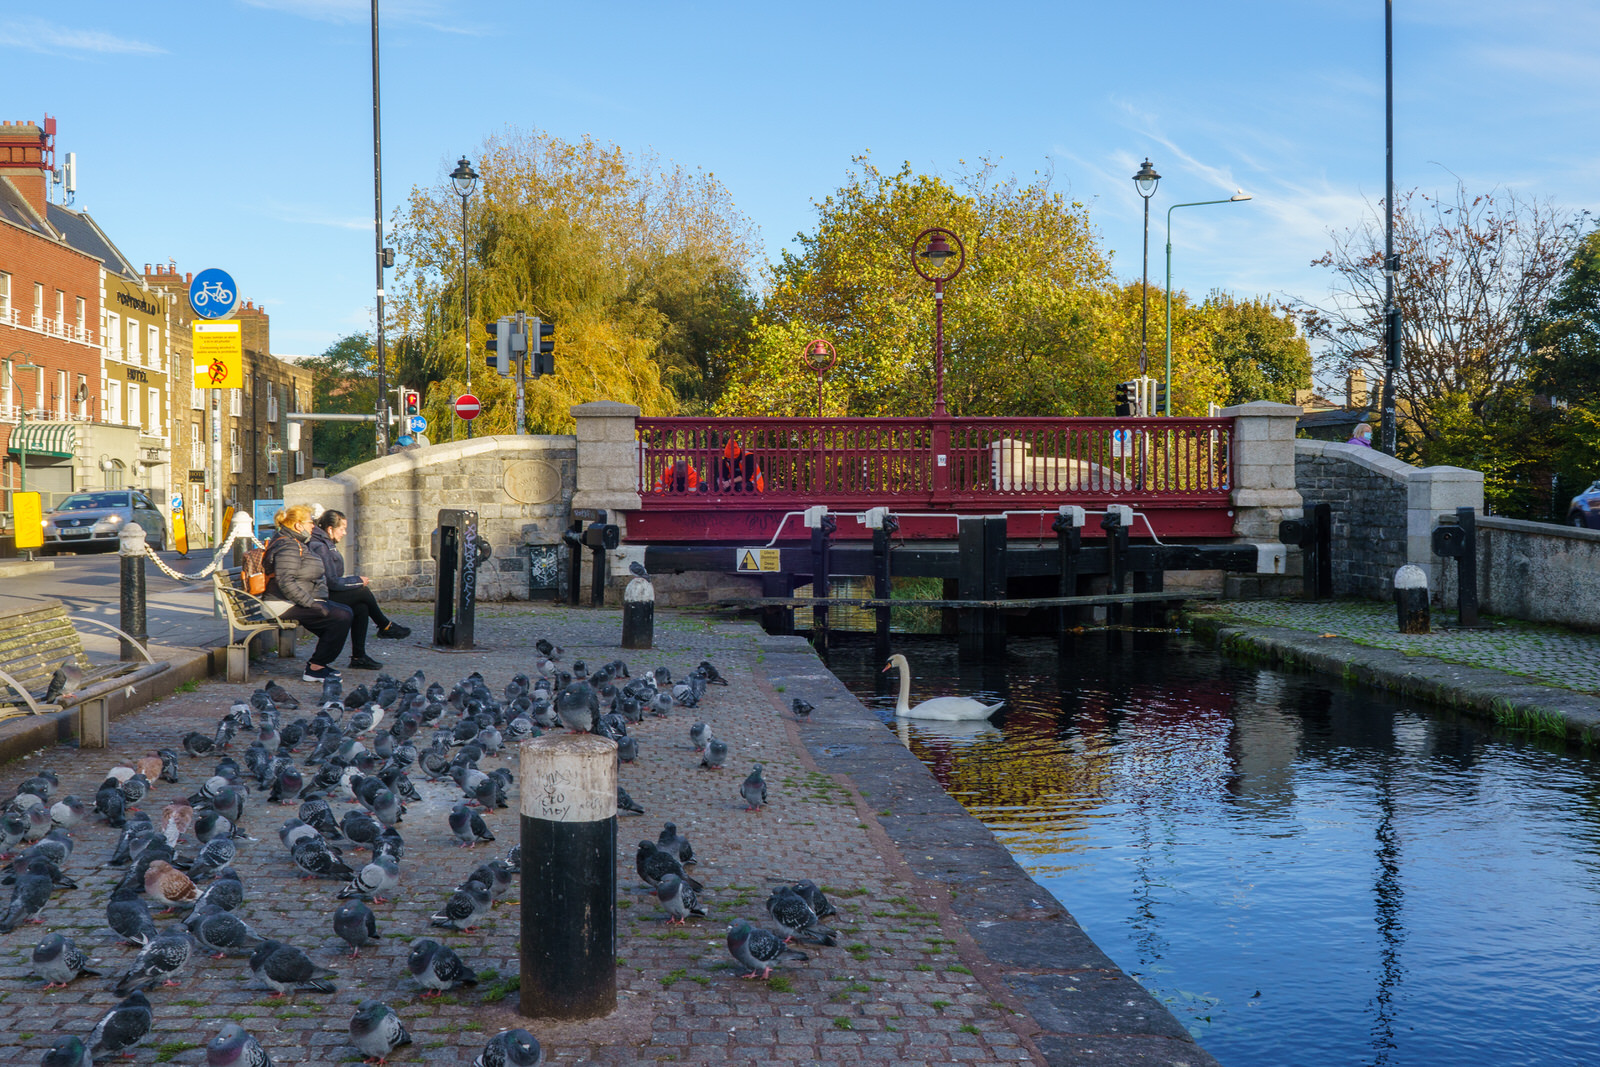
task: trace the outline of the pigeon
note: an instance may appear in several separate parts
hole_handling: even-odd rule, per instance
[[[629,572],[636,577],[648,580],[650,577],[645,567],[640,563],[636,561],[632,561],[629,565]]]
[[[82,1040],[74,1035],[57,1040],[45,1054],[41,1061],[42,1067],[92,1067],[92,1061]]]
[[[336,990],[329,980],[337,977],[336,972],[316,965],[302,950],[269,938],[256,948],[249,959],[249,968],[256,979],[274,992],[269,995],[276,997],[292,991],[306,990],[333,994]]]
[[[43,922],[36,917],[49,900],[53,886],[49,862],[42,858],[35,858],[29,862],[23,873],[17,876],[11,901],[4,916],[0,918],[0,933],[8,933],[25,922]]]
[[[115,890],[106,908],[107,924],[125,941],[143,946],[156,938],[157,932],[149,910],[136,889],[128,887]]]
[[[347,811],[341,822],[341,829],[345,837],[355,844],[370,846],[376,841],[383,831],[383,826],[367,812],[357,810]]]
[[[157,859],[150,863],[144,876],[145,891],[154,899],[165,905],[167,911],[179,907],[191,907],[200,894],[192,879],[164,860]]]
[[[627,763],[633,763],[638,758],[638,742],[636,737],[624,735],[617,740],[617,755],[620,762]]]
[[[656,888],[656,896],[668,912],[668,925],[685,923],[689,916],[705,917],[708,911],[699,904],[696,893],[685,884],[680,876],[668,873],[661,878]]]
[[[181,739],[181,745],[185,752],[196,758],[212,754],[218,746],[211,738],[197,732],[191,731]]]
[[[217,871],[229,865],[237,855],[237,847],[231,837],[216,837],[202,847],[188,868],[187,875],[192,882],[206,881],[214,877]]]
[[[728,682],[718,672],[709,660],[702,660],[697,667],[697,671],[707,684],[727,686]]]
[[[265,940],[243,920],[231,912],[217,908],[211,908],[203,912],[197,909],[184,922],[199,944],[216,958],[223,958],[230,954],[248,954],[260,946]]]
[[[425,938],[413,943],[408,957],[407,969],[425,991],[420,995],[425,998],[437,996],[460,985],[477,985],[477,974],[465,965],[453,950],[432,939]]]
[[[305,873],[305,877],[320,877],[344,880],[352,879],[355,874],[320,836],[299,840],[290,853],[296,866]]]
[[[451,929],[470,931],[475,928],[472,924],[488,912],[492,901],[490,890],[479,882],[468,881],[449,898],[443,908],[430,919],[431,925]]]
[[[136,772],[122,783],[121,789],[128,806],[136,806],[147,794],[150,787],[150,781],[141,773]]]
[[[727,743],[714,737],[709,739],[706,748],[701,764],[702,768],[713,770],[721,770],[726,762],[728,751]]]
[[[393,1010],[380,1001],[368,999],[359,1003],[349,1025],[351,1042],[365,1057],[368,1062],[384,1063],[395,1048],[412,1042],[412,1037]]]
[[[44,989],[64,988],[79,976],[100,977],[102,972],[87,968],[88,957],[72,940],[59,932],[51,932],[32,951],[32,961],[35,975],[47,979]]]
[[[686,874],[678,858],[674,855],[661,849],[655,842],[643,840],[639,842],[636,858],[636,870],[642,880],[653,887],[658,887],[662,878],[670,873],[680,877],[688,887],[696,891],[704,890],[704,885]]]
[[[264,689],[267,695],[277,707],[290,710],[299,708],[299,702],[293,695],[274,680],[267,683]]]
[[[88,807],[80,799],[73,795],[67,795],[54,803],[50,809],[52,821],[55,826],[69,831],[81,823],[88,813]]]
[[[756,812],[767,803],[768,793],[766,784],[762,776],[763,768],[762,764],[757,764],[741,785],[740,792],[747,804],[746,812]]]
[[[522,1029],[510,1029],[497,1034],[488,1041],[483,1050],[472,1063],[472,1067],[540,1067],[544,1061],[540,1043],[531,1033]]]
[[[218,872],[216,880],[212,882],[195,902],[195,911],[211,908],[227,911],[234,911],[243,903],[244,891],[242,883],[236,871],[231,868],[224,868]]]
[[[333,925],[336,934],[352,947],[351,958],[358,957],[360,947],[380,939],[374,912],[360,899],[353,899],[340,906],[334,915]]]
[[[709,726],[704,720],[693,724],[690,730],[690,739],[697,753],[702,753],[711,737],[711,731]]]
[[[468,877],[467,881],[476,881],[488,888],[492,899],[497,901],[510,887],[514,883],[517,873],[506,861],[497,859],[482,865],[473,871]]]
[[[592,687],[584,683],[576,682],[560,692],[556,699],[556,710],[562,721],[572,732],[581,733],[589,732],[594,720],[594,706],[597,702],[597,697]]]
[[[792,699],[791,706],[793,712],[797,719],[804,721],[808,721],[810,713],[814,710],[814,706],[800,697],[796,697]]]
[[[838,943],[835,931],[819,925],[818,917],[803,897],[789,886],[779,886],[768,898],[765,906],[786,943],[798,938],[825,946],[832,946]]]
[[[117,996],[127,996],[136,989],[147,991],[159,984],[177,985],[176,976],[182,973],[195,953],[196,942],[188,930],[180,926],[174,926],[151,941],[141,949],[130,967],[112,989]]]
[[[273,1060],[252,1035],[243,1029],[238,1023],[230,1022],[223,1027],[206,1047],[206,1062],[209,1067],[275,1067]]]
[[[358,871],[348,885],[336,895],[338,899],[349,899],[355,897],[371,898],[375,903],[385,903],[384,894],[392,892],[399,884],[399,866],[397,860],[386,854],[376,854],[371,862]]]
[[[644,809],[635,802],[623,787],[619,784],[617,788],[618,798],[617,802],[619,810],[635,814],[644,815]]]
[[[89,1038],[89,1051],[91,1056],[103,1053],[120,1053],[141,1043],[149,1034],[152,1023],[151,1005],[143,992],[136,990],[127,996],[107,1013],[95,1026]]]
[[[480,814],[470,809],[465,802],[458,802],[448,816],[449,827],[461,846],[470,848],[481,842],[493,842],[495,838]]]
[[[694,865],[696,861],[691,843],[686,837],[679,834],[675,822],[665,822],[656,842],[662,850],[677,857],[684,866]]]
[[[764,929],[752,927],[748,922],[741,921],[729,927],[726,942],[731,955],[743,966],[750,968],[749,972],[741,977],[767,979],[770,975],[774,964],[786,958],[803,961],[810,959],[806,954],[790,948],[776,935]]]
[[[793,890],[801,896],[812,909],[819,919],[828,917],[838,913],[834,907],[824,894],[821,888],[809,879],[797,881],[793,886]]]

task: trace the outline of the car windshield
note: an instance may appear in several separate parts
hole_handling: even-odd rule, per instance
[[[56,510],[61,511],[114,508],[129,506],[129,493],[108,491],[69,496],[60,503]]]

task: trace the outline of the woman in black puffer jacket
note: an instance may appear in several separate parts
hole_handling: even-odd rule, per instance
[[[296,621],[319,638],[303,676],[308,683],[340,678],[339,672],[332,666],[343,648],[353,620],[351,608],[317,597],[317,586],[325,583],[325,568],[321,556],[309,548],[313,522],[311,509],[303,505],[286,507],[274,517],[279,531],[268,544],[265,552],[264,569],[269,575],[264,598],[288,601],[292,606],[280,612],[278,617]]]

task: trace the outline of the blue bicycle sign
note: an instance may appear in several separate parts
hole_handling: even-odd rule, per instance
[[[195,275],[190,285],[189,294],[190,303],[197,316],[209,319],[222,319],[233,311],[237,303],[237,288],[231,276],[219,268],[208,268]]]

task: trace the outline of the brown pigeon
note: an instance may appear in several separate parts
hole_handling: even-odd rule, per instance
[[[191,879],[164,860],[154,860],[147,869],[144,883],[147,894],[164,904],[168,910],[181,906],[192,906],[199,896],[199,891]]]

